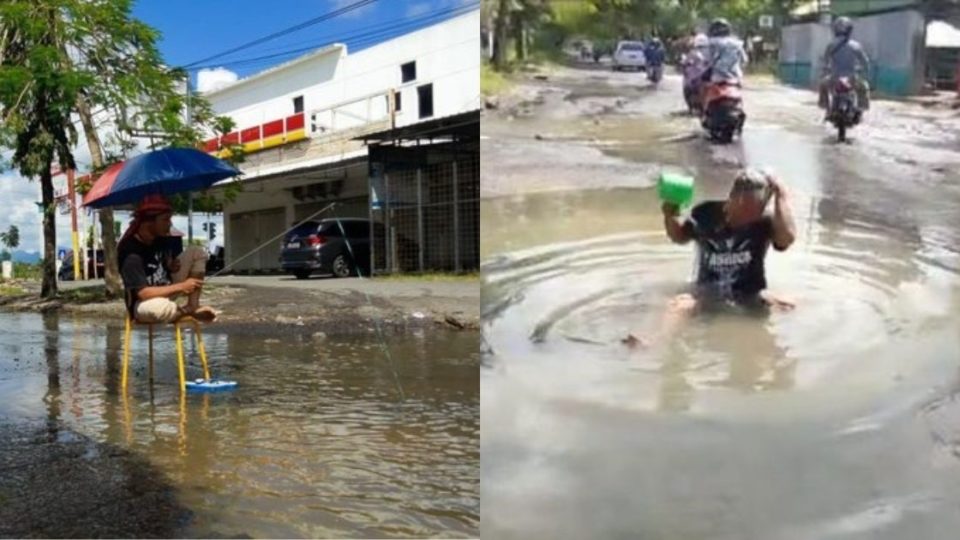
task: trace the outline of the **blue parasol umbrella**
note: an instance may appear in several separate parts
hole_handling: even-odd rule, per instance
[[[169,195],[206,189],[219,181],[242,174],[238,170],[222,160],[194,148],[167,148],[140,155],[112,166],[98,178],[88,193],[84,196],[83,205],[94,208],[137,203],[149,194]]]

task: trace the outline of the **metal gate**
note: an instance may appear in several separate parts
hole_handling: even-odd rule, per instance
[[[376,224],[372,229],[372,262],[375,273],[384,273],[440,271],[445,272],[459,272],[476,270],[479,266],[479,153],[455,155],[451,160],[404,167],[384,166],[382,176],[375,174],[371,179],[371,202],[370,219]]]

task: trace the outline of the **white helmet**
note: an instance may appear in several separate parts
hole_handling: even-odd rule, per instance
[[[693,48],[705,48],[709,46],[709,40],[707,36],[699,32],[693,39]]]

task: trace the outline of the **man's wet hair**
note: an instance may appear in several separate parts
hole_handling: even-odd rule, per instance
[[[738,173],[731,188],[729,196],[732,197],[749,194],[754,197],[760,203],[765,204],[769,199],[771,193],[769,184],[765,175],[758,171],[750,169],[744,169]]]

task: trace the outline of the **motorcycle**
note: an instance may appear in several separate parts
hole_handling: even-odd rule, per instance
[[[701,123],[712,139],[718,142],[725,143],[732,142],[734,135],[741,135],[746,116],[742,106],[742,96],[740,86],[736,84],[718,83],[712,83],[707,86],[703,100]]]
[[[685,55],[681,62],[680,70],[683,76],[683,97],[688,110],[690,114],[699,117],[701,113],[702,105],[702,93],[703,83],[702,78],[703,68],[701,63],[694,59]]]
[[[851,79],[847,77],[840,77],[833,84],[829,94],[827,119],[837,128],[839,142],[845,142],[848,129],[858,124],[861,120],[862,112],[859,107],[857,96]]]
[[[684,85],[683,90],[683,96],[690,115],[699,115],[701,111],[701,102],[700,89],[699,85],[692,84],[690,85]]]
[[[662,78],[663,72],[663,65],[652,65],[648,66],[647,73],[647,78],[652,84],[657,85]]]

